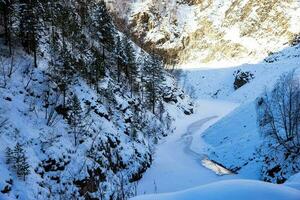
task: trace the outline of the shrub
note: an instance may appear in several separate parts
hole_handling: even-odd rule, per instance
[[[25,182],[26,176],[30,174],[30,166],[28,163],[25,150],[24,150],[22,145],[18,143],[17,142],[16,146],[12,149],[8,147],[6,150],[6,163],[11,166],[13,170],[15,170],[16,173],[18,177],[23,179]]]
[[[275,87],[270,93],[266,92],[262,98],[258,102],[258,120],[261,131],[264,137],[282,147],[288,152],[298,154],[300,151],[300,85],[299,78],[295,77],[294,70],[291,73],[285,74],[280,78]]]

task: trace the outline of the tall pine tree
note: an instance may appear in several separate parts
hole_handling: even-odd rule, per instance
[[[34,66],[37,67],[37,59],[38,37],[38,32],[40,28],[39,19],[39,14],[38,0],[19,0],[19,21],[20,25],[19,30],[20,35],[23,46],[28,53],[32,53],[34,58]]]
[[[83,111],[81,107],[80,102],[77,96],[74,94],[70,100],[70,106],[71,108],[69,112],[68,119],[68,124],[69,124],[72,131],[72,133],[74,137],[74,142],[75,146],[77,146],[82,138],[84,134],[84,126],[83,119],[84,121]]]
[[[104,1],[105,0],[96,1],[94,0],[89,3],[89,14],[90,12],[89,24],[92,35],[92,39],[96,40],[96,41],[100,42],[107,51],[112,52],[113,49],[115,44],[114,38],[115,36],[115,30],[114,30],[111,17]]]
[[[135,52],[133,48],[133,45],[127,37],[123,39],[124,46],[125,62],[125,74],[129,81],[131,92],[131,97],[135,91],[136,92],[138,88],[137,84],[137,80],[139,73],[139,69],[136,62],[136,57]]]
[[[148,57],[145,62],[143,69],[144,83],[145,91],[148,104],[149,105],[151,109],[153,114],[155,114],[156,107],[160,98],[162,94],[162,91],[161,84],[164,80],[163,71],[163,65],[161,60],[156,56],[151,56],[153,57]]]
[[[1,25],[3,25],[4,29],[5,44],[8,45],[9,49],[9,54],[11,57],[12,53],[12,25],[13,9],[14,1],[12,0],[3,0],[1,1],[0,2],[0,19],[2,16],[2,21],[0,20]]]
[[[114,52],[117,68],[117,80],[119,84],[120,82],[122,77],[122,73],[125,71],[124,68],[125,64],[124,61],[126,60],[125,57],[123,45],[123,43],[120,37],[118,36],[116,40],[117,40],[115,48],[115,52]]]

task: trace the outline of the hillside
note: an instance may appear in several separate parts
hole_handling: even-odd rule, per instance
[[[197,199],[201,197],[216,200],[226,197],[230,199],[295,199],[299,198],[298,191],[288,192],[291,188],[269,184],[260,181],[271,182],[277,184],[285,183],[289,185],[287,180],[293,175],[299,172],[300,167],[298,154],[288,153],[272,140],[263,136],[258,123],[258,103],[266,91],[271,91],[276,88],[277,81],[285,74],[295,70],[296,80],[299,80],[299,44],[287,48],[268,57],[256,64],[246,64],[235,66],[210,66],[183,70],[181,83],[185,90],[195,99],[195,115],[180,119],[176,123],[178,128],[172,136],[168,137],[166,141],[159,146],[153,164],[143,177],[138,188],[141,195],[148,194],[134,199]],[[249,80],[240,86],[236,80],[242,76],[243,72],[249,76]],[[298,189],[296,182],[292,186]],[[294,192],[295,196],[288,196]],[[235,88],[238,84],[240,88]]]
[[[233,63],[240,64],[249,62],[251,63],[256,62],[268,56],[270,53],[279,51],[288,46],[300,31],[300,27],[299,2],[295,0],[288,1],[280,0],[248,0],[244,1],[238,0],[229,1],[223,0],[203,0],[199,1],[191,0],[165,0],[161,1],[153,0],[139,0],[135,1],[129,0],[114,0],[108,2],[115,15],[116,20],[120,22],[120,28],[130,27],[129,31],[133,39],[144,48],[154,50],[163,55],[165,59],[169,64],[180,63],[184,67],[194,67],[200,64],[204,66],[208,64],[216,64],[229,65]]]
[[[178,86],[174,77],[164,70],[161,61],[153,55],[148,54],[137,46],[121,32],[117,31],[103,2],[92,1],[88,4],[76,0],[67,2],[53,1],[51,5],[34,2],[21,3],[17,2],[0,2],[1,7],[0,12],[1,19],[0,30],[0,193],[0,199],[122,199],[133,196],[136,183],[151,164],[154,146],[162,138],[172,133],[174,113],[184,115],[192,114],[193,110],[192,103]]]
[[[214,99],[238,103],[241,105],[228,115],[215,124],[203,133],[203,137],[210,147],[207,149],[210,158],[218,162],[244,176],[251,179],[264,179],[276,182],[276,178],[263,174],[261,170],[265,154],[272,154],[265,148],[260,148],[264,141],[259,129],[257,119],[257,99],[262,96],[266,90],[272,90],[280,77],[284,74],[294,70],[299,74],[299,45],[296,46],[287,48],[268,57],[257,64],[245,64],[237,67],[205,69],[196,69],[186,72],[186,79],[191,82],[186,83],[187,90],[194,91],[194,97],[199,99],[203,98],[208,99]],[[273,163],[268,163],[267,169],[270,170],[280,163],[285,166],[276,173],[282,178],[287,179],[299,170],[299,164],[297,160],[293,161],[284,160],[281,156],[277,155]],[[234,88],[235,72],[239,70],[253,74],[253,79],[248,83],[236,90]]]

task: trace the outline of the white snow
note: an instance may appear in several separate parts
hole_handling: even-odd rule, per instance
[[[257,181],[260,177],[260,170],[261,164],[255,158],[256,149],[261,143],[261,137],[256,122],[255,100],[267,89],[272,89],[278,78],[284,73],[299,68],[299,46],[288,48],[271,56],[256,64],[247,64],[228,68],[223,66],[200,68],[189,70],[185,70],[186,76],[182,83],[186,88],[193,87],[192,95],[196,97],[196,110],[194,115],[183,118],[180,114],[175,121],[176,131],[157,147],[153,164],[138,184],[138,194],[147,194],[160,193],[157,195],[141,196],[132,199],[139,200],[156,199],[161,200],[170,199],[174,200],[213,199],[236,199],[240,200],[255,199],[261,200],[270,199],[279,200],[300,199],[299,182],[299,175],[292,178],[284,185],[276,185]],[[252,72],[255,77],[250,83],[235,91],[233,87],[234,78],[233,73],[239,69]],[[241,167],[236,174],[230,170],[236,167]]]
[[[183,191],[175,193],[155,195],[149,195],[134,198],[131,200],[197,200],[201,199],[208,200],[256,200],[299,200],[300,195],[300,191],[289,187],[256,181],[240,180],[232,180],[228,181],[223,181],[205,185],[196,188]]]
[[[200,150],[198,143],[203,142],[201,139],[201,133],[210,125],[231,111],[237,106],[237,104],[220,101],[213,101],[199,100],[196,112],[197,113],[189,117],[179,115],[175,123],[176,129],[173,135],[169,136],[167,140],[158,145],[154,158],[154,162],[149,170],[145,174],[143,179],[139,182],[138,189],[139,194],[160,192],[172,192],[185,189],[199,185],[213,182],[217,180],[224,179],[233,178],[233,176],[229,177],[220,177],[210,170],[201,165],[202,161],[205,157],[205,153],[202,152],[204,145],[200,146]]]
[[[288,179],[286,183],[283,184],[286,186],[287,186],[300,190],[300,173],[298,173]]]
[[[183,4],[184,5],[180,5],[180,7],[177,11],[178,27],[181,29],[185,29],[185,31],[190,32],[196,31],[198,28],[197,13],[197,7],[195,6],[190,6]]]
[[[97,88],[103,92],[98,92],[82,78],[78,76],[68,86],[67,103],[75,93],[81,105],[82,122],[84,129],[80,135],[81,141],[75,145],[75,135],[67,120],[58,114],[53,124],[47,125],[47,118],[52,113],[56,114],[55,110],[62,102],[62,95],[52,92],[56,87],[53,82],[48,80],[46,74],[49,66],[47,58],[39,58],[39,64],[37,68],[32,67],[32,57],[28,55],[21,49],[16,48],[13,59],[1,54],[0,59],[1,72],[0,81],[0,124],[7,119],[7,124],[0,126],[0,199],[29,199],[57,199],[60,194],[59,190],[63,190],[65,197],[72,194],[81,199],[77,191],[81,188],[74,182],[89,179],[93,170],[97,170],[105,174],[105,181],[102,180],[99,186],[105,188],[105,195],[102,199],[108,199],[120,184],[126,185],[126,194],[131,194],[131,187],[129,180],[140,174],[151,162],[150,151],[154,142],[154,137],[160,138],[171,132],[152,112],[142,109],[141,96],[135,95],[131,96],[126,87],[120,87],[111,77],[105,77],[99,84]],[[14,169],[6,163],[6,147],[14,147],[17,142],[24,146],[31,172],[24,181],[17,177]],[[165,72],[166,80],[161,86],[164,91],[176,99],[176,103],[167,103],[174,114],[187,112],[191,109],[190,100],[177,85],[176,80]],[[137,110],[144,111],[138,113],[141,118],[142,128],[136,128],[136,139],[131,133],[132,128],[130,121],[137,114]],[[14,63],[12,78],[7,78],[5,73],[12,59]],[[144,60],[147,55],[139,47],[134,46],[140,58]],[[165,111],[163,118],[168,117],[170,124],[173,118]],[[0,52],[7,47],[0,40]],[[113,166],[120,165],[116,171],[113,170]],[[58,96],[60,101],[51,101]],[[52,95],[48,100],[47,92]],[[50,102],[48,108],[45,102]],[[100,190],[92,195],[98,195]]]

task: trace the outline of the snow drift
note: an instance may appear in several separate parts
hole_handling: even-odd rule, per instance
[[[273,200],[299,200],[300,196],[300,191],[289,187],[256,181],[242,180],[231,180],[229,181],[223,181],[201,186],[197,188],[192,189],[174,193],[154,195],[148,195],[132,198],[132,200],[197,200],[201,199],[210,200],[222,200],[226,199],[235,200]]]

